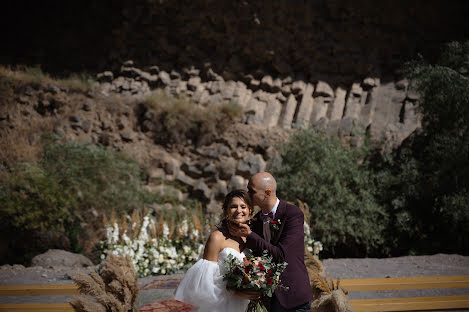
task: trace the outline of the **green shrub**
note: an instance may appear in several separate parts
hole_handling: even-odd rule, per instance
[[[387,215],[383,207],[377,204],[374,198],[375,187],[365,163],[361,164],[361,152],[345,148],[335,139],[325,137],[313,130],[306,130],[298,132],[290,138],[289,142],[280,148],[280,158],[270,164],[271,169],[278,182],[278,190],[281,197],[292,201],[300,199],[306,202],[311,208],[310,225],[315,238],[323,243],[325,256],[365,256],[373,254],[383,254],[381,248],[384,242],[383,232],[386,225]]]
[[[0,185],[0,215],[3,222],[3,226],[30,231],[58,230],[63,231],[64,224],[71,221],[71,214],[77,206],[77,201],[67,193],[53,175],[51,175],[41,168],[33,164],[22,164],[14,168],[11,173],[5,176]]]
[[[134,210],[141,210],[148,204],[170,200],[159,197],[148,192],[143,188],[144,174],[135,161],[116,151],[99,146],[69,142],[62,143],[52,141],[45,146],[40,162],[18,164],[9,170],[1,172],[0,183],[0,216],[3,222],[0,234],[6,237],[9,244],[8,254],[1,256],[0,262],[28,263],[31,257],[50,248],[73,248],[73,251],[78,251],[82,248],[91,253],[89,244],[94,240],[99,240],[98,234],[102,229],[90,234],[89,229],[102,226],[99,216],[108,215],[113,211],[120,213],[127,213]],[[84,220],[88,227],[87,233],[82,233],[80,225]],[[89,241],[77,241],[86,237]]]
[[[27,264],[33,256],[50,248],[67,248],[76,246],[70,246],[67,233],[74,217],[72,214],[78,205],[77,200],[63,189],[59,182],[50,174],[35,164],[17,164],[10,172],[1,174],[0,179],[0,216],[2,223],[0,234],[8,244],[7,250],[0,257],[0,263],[20,263]]]
[[[63,143],[54,143],[46,146],[40,163],[43,168],[58,181],[64,190],[76,197],[81,210],[92,208],[109,213],[112,209],[122,213],[143,208],[146,203],[154,201],[154,197],[142,188],[145,177],[142,171],[134,160],[123,154],[108,148],[87,144],[82,144],[74,142],[67,142]]]

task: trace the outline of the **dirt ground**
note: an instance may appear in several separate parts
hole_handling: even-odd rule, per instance
[[[372,258],[344,259],[327,259],[323,260],[326,270],[334,279],[377,278],[413,277],[432,276],[469,275],[469,257],[453,254],[437,254],[429,256],[410,256],[380,259]],[[361,292],[353,292],[349,293],[349,299],[387,298],[400,297],[436,296],[451,295],[465,295],[469,294],[469,289],[438,289],[391,291]]]
[[[329,275],[335,279],[372,278],[401,277],[436,276],[461,275],[469,275],[469,256],[464,256],[452,254],[437,254],[429,256],[411,256],[379,259],[373,258],[341,259],[324,259],[323,262]],[[0,285],[43,284],[61,284],[72,283],[69,277],[79,271],[84,271],[88,269],[53,268],[31,267],[27,268],[17,265],[11,266],[5,265],[0,267]],[[392,291],[360,292],[349,292],[349,299],[405,297],[454,295],[469,295],[469,289],[439,289]],[[71,296],[32,296],[20,297],[6,296],[0,297],[0,303],[11,303],[66,302]],[[174,292],[174,288],[161,289],[140,290],[139,299],[139,306],[146,304],[171,298]],[[146,285],[156,280],[168,280],[181,278],[184,274],[150,277],[138,279],[141,286]]]

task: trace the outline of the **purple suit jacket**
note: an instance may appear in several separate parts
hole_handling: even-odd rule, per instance
[[[251,227],[252,232],[247,238],[247,248],[252,249],[255,255],[260,255],[262,251],[267,249],[274,261],[279,262],[284,261],[288,263],[287,267],[280,277],[281,283],[285,286],[289,287],[289,290],[279,289],[275,291],[275,295],[282,306],[288,310],[302,304],[312,301],[312,294],[308,275],[304,261],[304,216],[302,212],[299,208],[284,201],[280,200],[274,219],[280,220],[281,224],[279,230],[271,233],[272,237],[270,243],[264,240],[263,235],[263,224],[259,217],[259,213],[255,215],[253,223]]]

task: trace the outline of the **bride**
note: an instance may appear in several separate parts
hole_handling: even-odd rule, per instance
[[[230,254],[241,260],[245,257],[245,238],[231,236],[227,228],[229,223],[247,223],[253,213],[253,209],[247,192],[243,190],[235,190],[226,195],[223,205],[223,214],[221,224],[209,237],[205,246],[203,258],[197,261],[186,273],[175,293],[175,299],[192,305],[200,312],[204,311],[221,312],[241,312],[246,310],[249,300],[258,299],[260,294],[252,292],[228,291],[223,280],[224,269],[223,262],[227,257]]]

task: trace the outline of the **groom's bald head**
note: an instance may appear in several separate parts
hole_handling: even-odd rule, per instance
[[[250,196],[251,200],[253,204],[259,206],[261,210],[267,213],[273,208],[277,200],[276,193],[277,184],[274,178],[270,173],[266,172],[261,172],[253,175],[250,179],[248,185],[248,192]]]
[[[255,174],[251,177],[250,182],[254,185],[260,190],[264,191],[269,190],[271,191],[274,196],[276,193],[277,184],[274,177],[269,173],[267,172],[261,172],[256,174]]]

